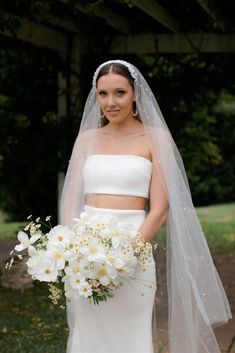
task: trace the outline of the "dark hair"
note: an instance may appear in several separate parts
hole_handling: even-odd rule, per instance
[[[96,79],[96,86],[100,77],[101,77],[110,73],[114,73],[122,76],[126,78],[129,82],[133,89],[134,89],[134,80],[130,73],[128,68],[125,66],[119,63],[111,63],[102,67],[99,72]]]
[[[134,79],[131,75],[128,68],[124,65],[119,63],[109,63],[101,68],[97,76],[96,81],[96,85],[97,85],[99,78],[110,73],[114,73],[124,77],[128,80],[130,84],[134,91]],[[109,122],[107,118],[105,116],[103,119],[102,117],[101,127],[107,125]],[[141,118],[139,114],[135,117],[142,123]],[[136,109],[136,105],[134,101],[135,110]]]

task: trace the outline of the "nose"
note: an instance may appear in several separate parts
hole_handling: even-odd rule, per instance
[[[112,107],[115,106],[115,100],[113,95],[108,95],[107,104],[108,107]]]

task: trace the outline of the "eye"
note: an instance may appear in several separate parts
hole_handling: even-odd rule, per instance
[[[101,91],[97,93],[101,96],[104,96],[108,94],[104,91]]]
[[[116,92],[117,96],[121,96],[125,94],[125,91],[123,90],[119,90]]]

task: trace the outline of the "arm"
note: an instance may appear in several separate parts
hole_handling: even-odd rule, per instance
[[[150,211],[148,215],[140,227],[139,230],[143,239],[150,242],[159,231],[166,221],[168,216],[168,203],[166,191],[165,187],[163,185],[163,177],[160,164],[159,165],[154,157],[153,160],[153,168],[151,181],[150,186]]]

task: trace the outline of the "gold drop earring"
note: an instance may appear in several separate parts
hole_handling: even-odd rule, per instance
[[[132,114],[135,118],[137,116],[139,112],[136,106],[136,102],[134,100],[133,102]]]
[[[105,117],[105,116],[100,108],[100,117],[101,119]]]

